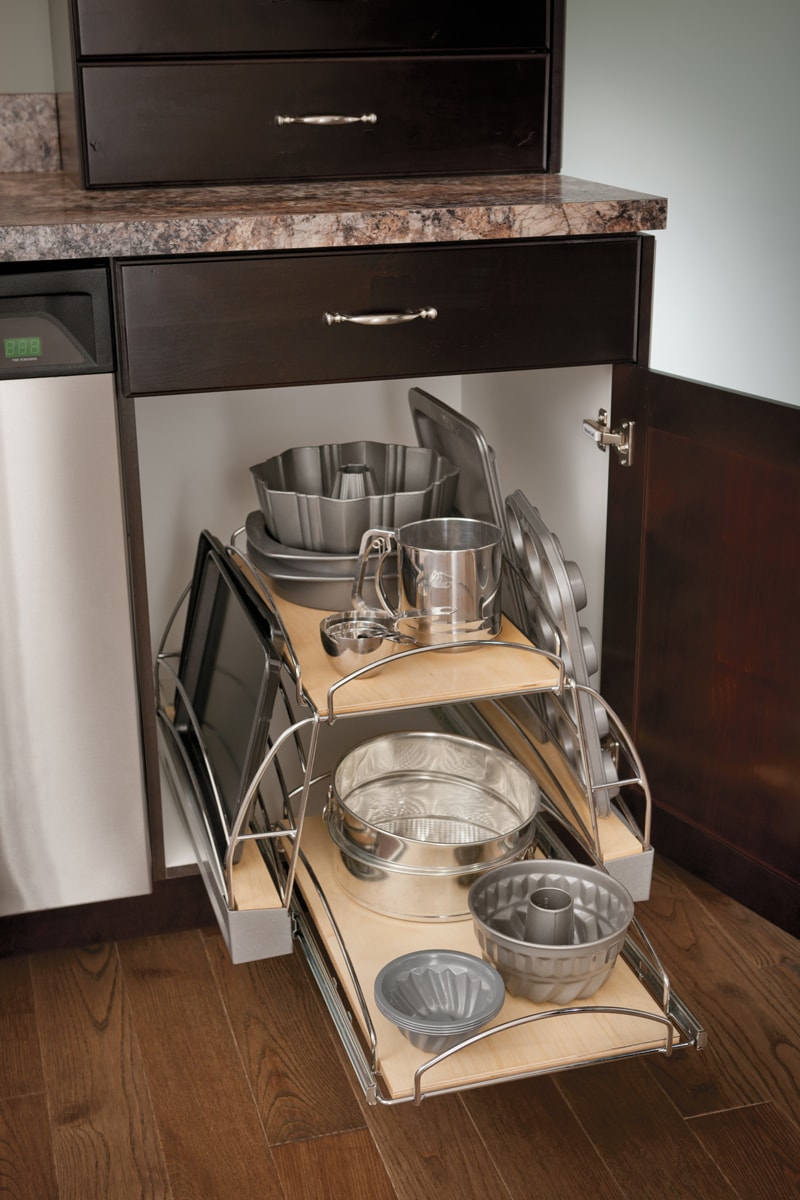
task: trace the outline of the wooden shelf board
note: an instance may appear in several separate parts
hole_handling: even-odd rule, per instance
[[[497,640],[474,648],[456,650],[444,649],[430,650],[404,658],[390,658],[369,674],[343,684],[335,693],[334,712],[336,716],[352,715],[410,707],[428,706],[535,690],[553,690],[559,686],[559,670],[551,661],[534,650],[531,643],[505,616]],[[328,712],[328,691],[340,678],[322,649],[319,626],[325,612],[296,605],[272,595],[273,599],[302,667],[302,682],[316,710],[321,713]]]
[[[232,869],[234,906],[237,911],[268,909],[273,910],[281,907],[281,898],[255,841],[244,841],[241,858],[234,865]]]
[[[380,1077],[388,1097],[402,1100],[414,1095],[414,1072],[432,1056],[414,1048],[374,1006],[373,987],[378,970],[395,956],[422,948],[453,948],[480,955],[471,920],[452,922],[409,922],[376,914],[348,899],[336,878],[336,851],[321,817],[307,818],[302,848],[326,895],[356,971],[377,1036]],[[655,1022],[622,1014],[563,1015],[511,1030],[458,1052],[425,1074],[423,1089],[457,1088],[529,1073],[544,1072],[664,1047],[666,1030]],[[660,1008],[620,958],[606,983],[596,994],[578,1006],[609,1005],[657,1015]],[[312,882],[301,863],[298,869],[298,884],[357,1020],[362,1023],[359,1006],[339,949]],[[494,1025],[552,1008],[508,995]]]
[[[589,836],[592,830],[591,816],[586,795],[565,769],[558,750],[552,743],[538,742],[534,745],[522,736],[515,725],[502,710],[493,705],[480,703],[476,706],[481,715],[502,738],[504,744],[517,760],[528,769],[541,787],[546,790],[570,824],[573,819],[568,805],[561,794],[562,788]],[[644,853],[642,843],[613,808],[606,817],[598,817],[597,826],[601,860],[606,863]],[[555,778],[560,787],[546,789],[550,775]]]

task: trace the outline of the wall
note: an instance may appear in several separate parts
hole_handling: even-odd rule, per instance
[[[800,229],[796,214],[800,185],[800,77],[795,52],[800,40],[800,4],[795,0],[763,0],[757,7],[740,0],[567,0],[564,173],[668,197],[668,229],[657,234],[652,368],[794,405],[800,404],[795,347],[800,320]],[[578,560],[586,579],[591,603],[583,615],[596,640],[600,639],[607,460],[581,434],[581,418],[594,415],[609,385],[610,372],[598,369],[464,380],[463,409],[484,428],[503,465],[506,491],[520,485],[559,535],[567,556]]]
[[[658,236],[652,360],[655,369],[796,405],[800,404],[795,349],[800,304],[800,229],[797,218],[800,171],[800,74],[796,66],[800,38],[800,4],[795,0],[763,0],[757,7],[746,0],[608,0],[568,0],[564,172],[669,197],[668,229]]]
[[[0,94],[29,93],[48,93],[54,90],[52,61],[51,57],[48,0],[0,0]]]

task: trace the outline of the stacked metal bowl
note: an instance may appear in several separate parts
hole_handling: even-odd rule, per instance
[[[371,739],[344,755],[334,772],[325,814],[330,836],[337,848],[336,867],[338,883],[353,900],[374,911],[402,919],[422,921],[466,919],[469,915],[467,899],[469,886],[485,871],[521,856],[532,843],[540,795],[534,779],[511,755],[470,739],[437,732],[398,732]]]
[[[418,520],[451,514],[459,472],[437,452],[421,447],[365,441],[291,448],[250,468],[260,508],[247,516],[246,527],[249,555],[272,581],[277,594],[291,601],[330,612],[349,608],[361,537],[369,527],[395,527]],[[366,603],[377,603],[371,583],[375,569],[367,573]],[[391,569],[384,576],[391,581]]]

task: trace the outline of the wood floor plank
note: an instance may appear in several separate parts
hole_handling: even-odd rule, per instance
[[[800,972],[794,941],[657,858],[652,902],[637,907],[680,993],[708,1026],[710,1048],[594,1067],[390,1108],[367,1106],[300,956],[239,970],[222,958],[219,934],[198,931],[0,963],[0,1029],[9,1044],[0,1048],[0,1083],[12,1093],[38,1083],[47,1090],[0,1098],[0,1192],[20,1200],[153,1200],[359,1200],[530,1200],[534,1196],[627,1200],[776,1200],[800,1194],[797,1101],[800,1084]],[[34,1015],[41,1026],[41,1058],[37,1073]]]
[[[503,1183],[500,1173],[457,1095],[430,1098],[418,1106],[404,1104],[393,1107],[374,1106],[366,1109],[368,1127],[381,1155],[399,1200],[487,1200],[506,1200],[510,1195]]]
[[[739,958],[754,968],[791,963],[800,965],[800,940],[697,877],[692,876],[682,868],[667,860],[656,857],[654,875],[666,887],[682,889],[691,893],[694,905],[701,906],[707,919],[715,924],[719,935]]]
[[[15,958],[0,960],[0,1097],[5,1098],[44,1091],[44,1085],[29,960],[25,955]]]
[[[396,1200],[396,1194],[376,1148],[367,1130],[361,1129],[300,1142],[285,1143],[273,1150],[286,1200]]]
[[[532,1193],[532,1165],[535,1164],[536,1194],[552,1200],[573,1200],[582,1195],[596,1200],[618,1200],[627,1194],[616,1183],[551,1079],[536,1078],[465,1093],[463,1099],[491,1159],[496,1163],[512,1200],[529,1200]]]
[[[640,1060],[629,1060],[565,1073],[554,1078],[559,1090],[624,1194],[642,1200],[739,1200],[738,1193],[710,1157]]]
[[[364,1127],[364,1121],[345,1068],[337,1055],[331,1023],[301,952],[253,963],[233,965],[220,935],[206,939],[205,944],[271,1146]]]
[[[743,960],[729,926],[723,930],[698,899],[690,878],[676,872],[663,872],[654,883],[649,903],[640,907],[639,916],[673,980],[675,988],[707,1029],[708,1042],[705,1051],[650,1059],[651,1067],[682,1114],[686,1117],[773,1100],[779,1102],[787,1115],[800,1123],[800,1073],[797,1049],[800,1044],[800,1005],[797,974],[790,967],[758,966]]]
[[[18,1200],[59,1200],[59,1192],[54,1165],[48,1112],[44,1093],[0,1099],[0,1195]]]
[[[736,1193],[743,1200],[795,1200],[800,1194],[800,1128],[785,1118],[772,1103],[691,1119],[690,1125],[698,1139],[726,1176],[735,1182]]]
[[[118,948],[151,1094],[173,1200],[238,1200],[256,1195],[261,1200],[282,1200],[282,1194],[258,1113],[199,931],[121,942]]]
[[[150,1099],[115,946],[105,945],[88,949],[33,957],[31,967],[42,1048],[43,1069],[49,1105],[56,1170],[61,1200],[123,1200],[145,1197],[172,1199],[160,1151]]]

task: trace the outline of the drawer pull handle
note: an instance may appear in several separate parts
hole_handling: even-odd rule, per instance
[[[285,125],[298,124],[320,126],[338,126],[358,123],[371,124],[376,124],[378,118],[374,112],[360,115],[348,115],[326,114],[299,116],[295,115],[275,115],[275,125]]]
[[[393,312],[356,315],[324,312],[324,320],[329,325],[338,325],[346,322],[366,326],[382,326],[395,325],[419,319],[435,320],[438,315],[437,308],[427,307],[411,312]]]

